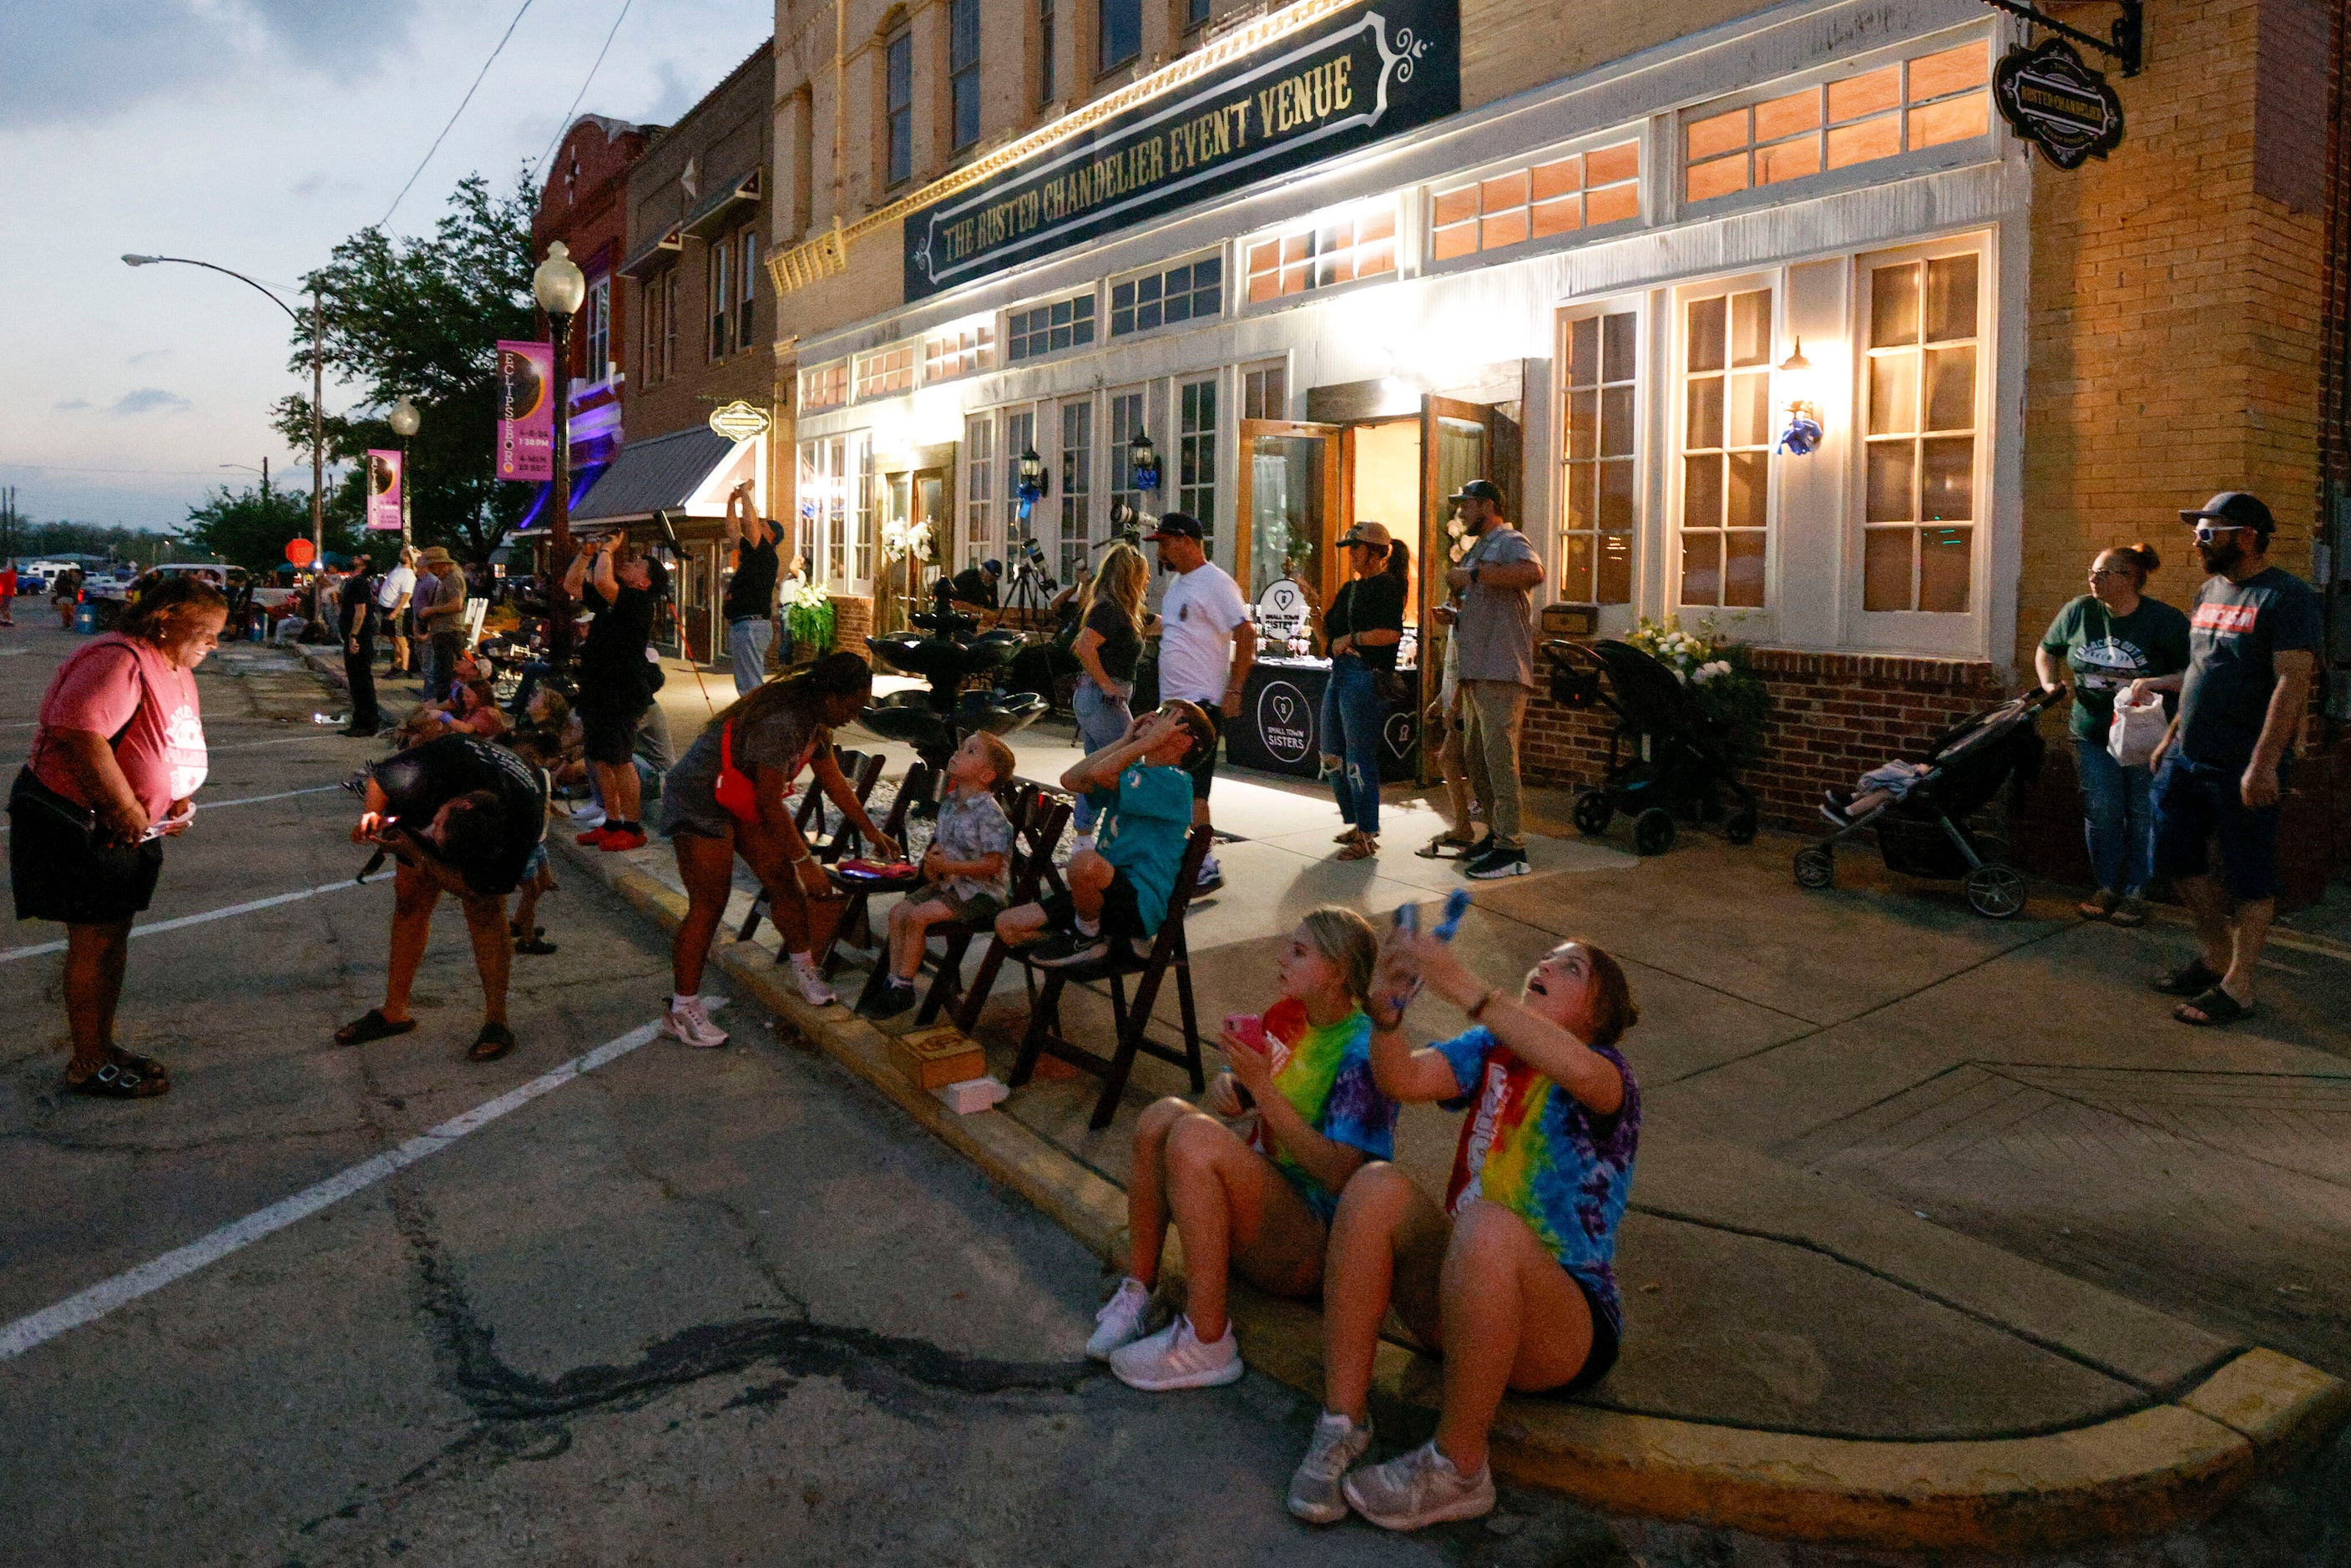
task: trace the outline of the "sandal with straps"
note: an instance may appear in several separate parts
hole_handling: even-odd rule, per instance
[[[356,1046],[407,1033],[419,1027],[413,1019],[394,1022],[386,1019],[380,1009],[371,1009],[364,1016],[335,1031],[334,1040],[339,1046]]]
[[[2252,1016],[2253,1009],[2240,1002],[2218,984],[2175,1008],[2173,1015],[2176,1020],[2195,1027],[2218,1027],[2232,1024]],[[2191,1011],[2200,1016],[2189,1017]]]
[[[169,1079],[145,1073],[135,1068],[110,1060],[79,1082],[68,1078],[63,1083],[64,1092],[71,1094],[103,1099],[133,1100],[159,1096],[170,1091]]]
[[[2223,978],[2221,974],[2212,970],[2199,957],[2179,967],[2165,971],[2151,982],[2152,988],[2161,994],[2190,998],[2196,998],[2219,986]]]

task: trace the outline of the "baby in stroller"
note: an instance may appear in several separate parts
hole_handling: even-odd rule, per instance
[[[1880,809],[1903,800],[1931,770],[1928,765],[1896,759],[1861,775],[1852,791],[1832,788],[1824,792],[1823,815],[1839,827],[1851,827]]]

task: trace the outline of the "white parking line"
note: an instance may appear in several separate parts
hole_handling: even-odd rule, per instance
[[[320,894],[359,885],[368,885],[391,880],[391,873],[382,873],[360,883],[355,879],[344,879],[324,884],[189,915],[152,923],[134,925],[128,936],[136,939],[304,900]],[[64,951],[68,942],[60,940],[0,950],[0,965],[47,954]]]
[[[648,1023],[565,1063],[545,1074],[312,1186],[43,1310],[0,1327],[0,1360],[10,1359],[196,1271],[245,1247],[364,1189],[530,1102],[650,1042],[658,1033],[658,1024]],[[721,998],[705,998],[707,1007],[720,1006]]]
[[[218,801],[199,802],[193,808],[195,811],[268,802],[311,794],[337,790],[343,787],[337,783],[286,791],[261,796]],[[10,831],[10,825],[0,825],[0,834]]]

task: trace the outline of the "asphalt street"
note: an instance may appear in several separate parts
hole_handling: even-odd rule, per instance
[[[417,987],[420,1030],[358,1050],[334,1047],[330,1030],[381,998],[390,888],[351,885],[364,854],[345,839],[355,802],[333,786],[374,751],[310,721],[332,698],[286,655],[237,648],[202,675],[214,768],[193,830],[172,845],[147,936],[133,943],[119,1040],[171,1064],[173,1091],[136,1105],[61,1096],[64,1032],[52,926],[24,922],[0,937],[0,1562],[14,1563],[1232,1563],[1823,1564],[1860,1559],[1698,1530],[1612,1520],[1513,1489],[1496,1520],[1402,1540],[1357,1523],[1315,1531],[1285,1517],[1280,1498],[1312,1420],[1310,1405],[1258,1375],[1215,1394],[1153,1397],[1127,1392],[1081,1356],[1104,1281],[1096,1260],[1040,1215],[988,1184],[878,1097],[737,1001],[718,1013],[736,1042],[711,1053],[646,1037],[666,989],[666,947],[642,917],[575,875],[542,908],[557,955],[516,960],[513,1019],[522,1047],[498,1064],[466,1063],[479,998],[461,921],[444,909]],[[73,639],[27,624],[0,643],[0,747],[20,757],[42,686]],[[2236,1528],[2084,1556],[2081,1563],[2232,1563]],[[2249,1527],[2267,1547],[2301,1538],[2300,1502],[2279,1491],[2285,1523],[2258,1513]],[[246,1222],[167,1283],[133,1272]]]

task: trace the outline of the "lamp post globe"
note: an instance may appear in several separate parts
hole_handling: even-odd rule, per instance
[[[568,246],[560,240],[549,244],[546,256],[535,270],[533,277],[533,291],[536,301],[550,317],[569,317],[577,312],[585,297],[586,280],[580,269],[569,258]]]
[[[409,398],[404,395],[398,400],[388,417],[388,422],[394,434],[404,441],[413,437],[420,425],[420,413]]]

